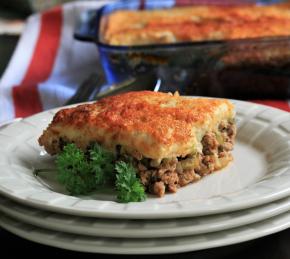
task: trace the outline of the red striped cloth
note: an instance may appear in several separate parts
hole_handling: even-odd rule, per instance
[[[20,84],[12,87],[12,94],[15,113],[15,117],[24,117],[42,111],[43,108],[38,91],[38,83],[45,81],[48,79],[52,71],[59,46],[61,36],[62,20],[62,10],[60,7],[44,13],[40,16],[40,28],[38,37],[31,60],[24,77]]]
[[[104,1],[76,2],[67,4],[42,13],[31,16],[28,20],[15,52],[3,76],[0,81],[0,123],[18,117],[25,117],[47,109],[62,106],[69,97],[73,95],[77,87],[88,75],[97,69],[98,56],[95,45],[90,43],[85,43],[74,40],[73,35],[74,26],[81,12],[90,8],[97,8],[111,1]],[[289,103],[286,101],[275,101],[271,100],[263,101],[256,100],[257,103],[261,103],[285,110],[290,111]]]
[[[281,109],[282,110],[284,110],[290,112],[290,106],[289,101],[285,100],[284,101],[282,100],[250,100],[253,102],[261,104],[270,106]]]
[[[76,41],[73,37],[74,28],[77,20],[82,12],[87,9],[98,8],[113,1],[107,0],[102,0],[98,1],[88,1],[69,3],[42,13],[33,15],[28,19],[13,56],[0,81],[0,123],[18,117],[25,117],[39,112],[45,110],[63,105],[68,98],[72,96],[79,84],[85,80],[87,76],[95,71],[98,66],[98,53],[95,45],[91,43],[87,43]]]

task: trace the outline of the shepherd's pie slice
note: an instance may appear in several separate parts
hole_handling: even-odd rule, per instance
[[[175,192],[179,187],[198,180],[203,176],[226,166],[232,159],[231,151],[233,147],[236,130],[234,118],[234,106],[229,100],[198,98],[188,98],[160,92],[142,91],[140,92],[131,92],[106,98],[91,104],[85,104],[70,108],[63,109],[57,112],[50,124],[39,139],[39,144],[44,147],[49,154],[56,154],[60,152],[65,144],[74,142],[81,149],[86,150],[91,144],[96,142],[105,148],[117,154],[119,158],[132,156],[134,165],[137,169],[141,180],[147,191],[162,196],[166,191]]]

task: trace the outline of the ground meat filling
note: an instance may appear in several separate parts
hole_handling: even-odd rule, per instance
[[[202,152],[182,158],[163,159],[162,161],[143,159],[139,156],[135,156],[134,162],[139,174],[140,179],[147,191],[160,197],[164,195],[166,191],[171,192],[176,192],[178,188],[199,180],[201,177],[221,168],[231,160],[231,156],[230,152],[233,148],[234,141],[236,133],[236,127],[234,122],[223,121],[219,126],[219,135],[213,132],[209,132],[204,135],[201,142],[203,147]]]
[[[232,157],[230,152],[233,148],[234,141],[236,133],[236,127],[233,121],[222,121],[218,128],[218,135],[214,132],[207,132],[203,137],[201,141],[203,147],[201,153],[192,154],[185,157],[181,157],[168,159],[163,159],[162,161],[149,159],[142,157],[142,154],[136,151],[128,156],[121,154],[122,146],[117,146],[116,150],[118,158],[126,161],[129,157],[133,158],[133,163],[137,170],[141,181],[147,191],[160,197],[164,195],[166,191],[175,193],[178,188],[198,180],[202,177],[225,166]],[[57,141],[55,141],[54,145],[61,150],[69,142],[67,139],[61,138]]]

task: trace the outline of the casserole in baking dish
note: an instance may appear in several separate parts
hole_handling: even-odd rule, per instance
[[[289,98],[290,57],[289,16],[289,5],[285,3],[270,5],[264,5],[262,1],[233,1],[221,1],[185,1],[194,5],[177,7],[182,1],[173,0],[155,1],[128,0],[107,5],[100,9],[87,12],[75,33],[76,38],[93,42],[97,44],[101,60],[109,83],[121,82],[129,77],[150,73],[161,79],[161,91],[173,91],[177,90],[183,95],[196,95],[222,97],[241,99],[280,98]],[[209,2],[212,4],[205,7],[204,2]],[[195,14],[183,15],[190,12]]]
[[[131,46],[151,44],[161,44],[183,42],[212,41],[219,40],[239,39],[264,37],[283,36],[288,36],[290,33],[290,4],[281,4],[261,6],[261,5],[250,4],[248,5],[222,6],[220,5],[197,5],[182,7],[176,7],[168,9],[140,10],[119,10],[104,16],[100,33],[100,37],[103,42],[111,45],[126,46]]]

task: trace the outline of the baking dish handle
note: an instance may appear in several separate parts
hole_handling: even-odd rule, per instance
[[[78,40],[83,41],[95,42],[97,41],[98,29],[98,24],[99,19],[98,19],[100,14],[99,10],[89,10],[82,13],[81,14],[79,18],[75,27],[76,28],[74,32],[74,38]]]

